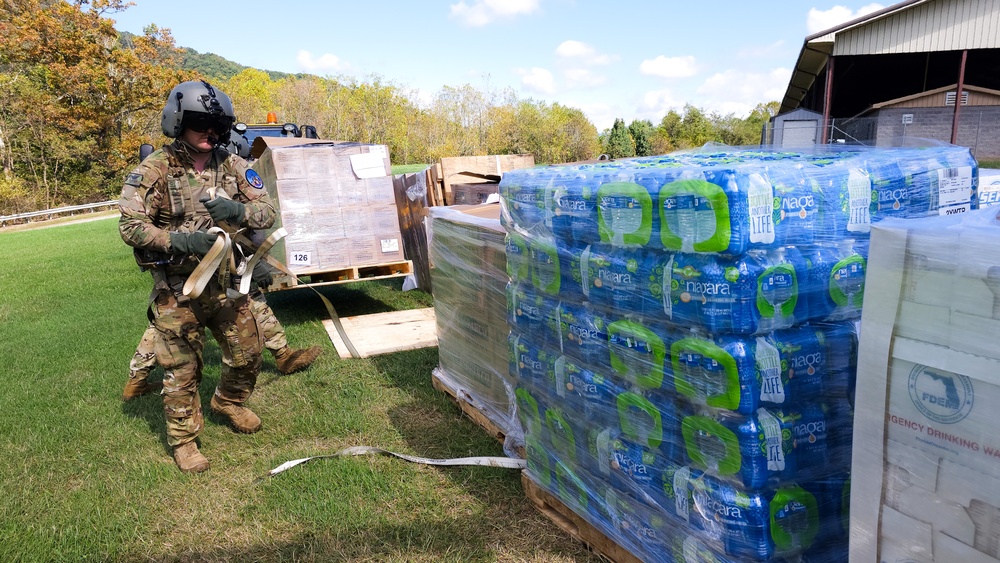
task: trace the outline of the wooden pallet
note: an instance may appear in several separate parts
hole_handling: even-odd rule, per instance
[[[532,480],[525,471],[522,471],[522,485],[526,496],[535,505],[536,509],[549,519],[570,536],[586,545],[589,550],[613,562],[620,563],[642,563],[640,559],[623,547],[619,545],[580,515],[576,513],[564,504],[557,498]]]
[[[371,314],[340,318],[344,331],[362,358],[389,353],[437,346],[437,332],[435,312],[433,308],[418,309]],[[326,319],[323,324],[341,358],[352,358],[351,354],[336,328],[332,319]]]
[[[316,287],[360,281],[366,281],[406,276],[414,272],[412,261],[405,261],[386,263],[364,266],[356,266],[319,271],[298,273],[293,277],[286,275],[277,275],[273,284],[268,287],[268,291],[274,291],[304,287]]]
[[[474,398],[462,390],[456,389],[444,382],[437,373],[431,373],[432,384],[435,389],[446,394],[459,409],[475,423],[504,445],[506,438],[506,431],[502,429],[484,413],[482,409],[476,406]],[[523,449],[517,453],[524,459]]]

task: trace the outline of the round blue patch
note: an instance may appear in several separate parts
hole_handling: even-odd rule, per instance
[[[250,185],[258,189],[263,188],[263,182],[260,176],[252,169],[248,169],[245,174],[246,179]]]

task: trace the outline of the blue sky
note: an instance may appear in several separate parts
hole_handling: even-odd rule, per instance
[[[685,0],[600,2],[589,0],[490,0],[426,1],[238,0],[134,0],[136,5],[112,16],[118,29],[138,33],[150,23],[170,29],[178,46],[213,53],[243,65],[268,70],[367,80],[376,74],[426,104],[444,86],[470,85],[487,93],[513,88],[518,96],[581,109],[600,130],[611,127],[615,118],[660,120],[671,108],[680,111],[687,102],[705,110],[745,117],[757,103],[781,99],[805,37],[888,5],[846,0]]]

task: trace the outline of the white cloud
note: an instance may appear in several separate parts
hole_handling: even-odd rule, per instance
[[[605,65],[612,62],[615,58],[608,55],[600,54],[590,45],[576,40],[567,40],[560,44],[556,49],[555,53],[560,57],[578,60],[586,64],[595,65]]]
[[[579,109],[594,125],[599,132],[612,127],[616,118],[619,118],[626,114],[623,108],[600,102],[596,103],[590,102],[584,102],[577,100],[568,100],[560,103],[568,107]]]
[[[638,105],[637,112],[641,118],[651,119],[655,123],[659,121],[662,117],[672,109],[679,111],[685,104],[683,100],[678,99],[672,91],[668,89],[648,91],[643,95],[641,100]]]
[[[807,20],[807,28],[809,33],[812,34],[834,27],[851,20],[884,8],[883,4],[873,3],[859,8],[855,13],[846,7],[838,5],[828,10],[824,11],[815,8],[811,8],[808,13]]]
[[[607,77],[603,75],[595,73],[588,69],[583,69],[577,68],[564,71],[564,75],[567,81],[567,86],[572,87],[576,87],[580,86],[591,87],[602,85],[606,82]]]
[[[556,91],[554,78],[551,72],[545,69],[537,67],[534,67],[528,70],[522,69],[515,70],[521,77],[521,83],[527,89],[538,93],[550,95]]]
[[[639,69],[642,74],[647,75],[657,76],[665,78],[681,78],[693,76],[697,71],[694,56],[670,57],[666,57],[661,55],[653,59],[647,59],[642,62]]]
[[[296,60],[301,71],[314,74],[330,74],[344,70],[347,66],[337,56],[327,53],[315,58],[309,51],[304,50],[300,50],[297,55]]]
[[[456,19],[465,25],[476,27],[481,27],[489,24],[498,19],[511,18],[523,14],[530,14],[539,8],[540,0],[472,0],[472,4],[467,4],[465,0],[461,0],[456,4],[449,5],[451,17]]]
[[[753,73],[730,69],[713,75],[704,81],[696,90],[698,103],[693,104],[707,111],[714,111],[724,115],[732,113],[740,117],[746,117],[758,103],[780,100],[783,96],[791,75],[791,70],[786,68],[777,68],[765,73]]]

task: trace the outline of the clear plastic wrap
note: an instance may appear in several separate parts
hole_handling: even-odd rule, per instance
[[[509,439],[511,448],[517,448],[522,442],[522,432],[514,414],[514,386],[508,367],[507,339],[509,328],[506,321],[507,309],[504,293],[508,279],[505,252],[505,235],[496,216],[500,212],[494,204],[494,217],[480,217],[456,207],[430,207],[429,247],[432,269],[432,282],[438,334],[439,365],[434,375],[458,397],[469,402],[499,428]]]
[[[985,208],[966,215],[906,221],[887,221],[876,226],[871,235],[871,268],[868,273],[862,335],[859,350],[853,472],[866,477],[855,481],[851,506],[851,561],[976,562],[1000,562],[1000,436],[995,429],[1000,403],[1000,227],[995,208]]]
[[[505,174],[500,187],[503,223],[507,231],[509,360],[530,477],[618,543],[645,561],[759,561],[839,562],[847,560],[851,460],[859,321],[863,303],[871,226],[887,218],[971,212],[976,206],[977,165],[967,149],[947,146],[927,148],[818,147],[808,152],[726,148],[594,164],[518,170]]]

